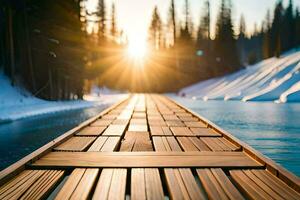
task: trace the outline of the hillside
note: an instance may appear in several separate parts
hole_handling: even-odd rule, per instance
[[[293,50],[283,55],[279,58],[275,58],[275,57],[264,60],[254,65],[246,67],[246,68],[232,74],[217,78],[206,80],[183,89],[178,93],[181,95],[197,99],[210,100],[214,99],[217,100],[230,100],[253,101],[274,101],[279,103],[290,102],[300,102],[300,50]]]
[[[110,105],[118,101],[126,96],[126,94],[118,94],[115,92],[113,92],[106,88],[101,89],[93,88],[90,95],[85,95],[85,100],[59,101],[48,101],[37,98],[21,87],[15,87],[11,86],[10,81],[0,70],[0,123],[2,123],[33,116],[42,115],[65,111],[77,109],[81,109],[90,107],[101,106],[105,107]]]

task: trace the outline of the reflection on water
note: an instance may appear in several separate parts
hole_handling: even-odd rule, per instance
[[[94,108],[89,108],[72,111],[57,113],[51,115],[34,117],[34,118],[25,119],[5,124],[0,124],[0,170],[6,167],[32,152],[45,144],[59,136],[63,133],[79,124],[80,123],[94,116],[104,109],[106,107],[92,107]]]
[[[250,145],[297,175],[300,176],[300,105],[299,103],[277,104],[270,102],[253,102],[225,101],[203,101],[177,97],[172,97],[177,101],[187,107],[207,118],[232,134]]]

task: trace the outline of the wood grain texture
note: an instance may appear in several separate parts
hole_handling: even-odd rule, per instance
[[[113,152],[109,153],[99,152],[51,152],[31,165],[35,166],[80,167],[230,167],[234,168],[241,167],[261,167],[261,165],[241,152],[229,152],[232,154],[224,154],[224,152],[148,152],[126,152]]]
[[[59,151],[82,151],[86,150],[89,146],[96,138],[97,137],[73,137],[71,138],[62,144],[57,147],[54,148],[54,150]]]

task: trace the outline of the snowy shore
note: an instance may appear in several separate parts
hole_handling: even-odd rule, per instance
[[[300,49],[288,52],[279,58],[269,58],[232,74],[217,78],[206,80],[183,89],[178,93],[181,95],[196,99],[209,100],[215,99],[216,100],[230,100],[253,101],[273,101],[277,103],[294,102],[300,102]]]
[[[61,101],[48,101],[37,98],[33,96],[25,90],[21,88],[11,86],[9,79],[0,72],[0,124],[24,118],[37,116],[40,115],[52,114],[58,112],[63,112],[73,110],[86,108],[91,107],[103,106],[107,105],[108,106],[113,104],[119,101],[127,96],[127,94],[118,94],[110,93],[107,89],[104,93],[100,93],[101,95],[96,94],[86,95],[84,97],[85,100]]]

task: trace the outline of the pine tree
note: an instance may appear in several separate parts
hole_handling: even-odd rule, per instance
[[[295,47],[299,47],[300,45],[300,13],[299,8],[297,8],[295,14]]]
[[[196,44],[197,48],[198,64],[200,69],[201,77],[205,78],[213,76],[214,72],[213,73],[213,69],[211,66],[212,53],[211,44],[212,43],[210,37],[210,4],[208,0],[204,2],[204,8],[202,9],[200,18],[200,22],[197,33],[197,42]]]
[[[172,39],[171,41],[172,45],[175,45],[176,41],[177,33],[176,22],[175,7],[174,0],[171,0],[171,4],[169,10],[169,15],[168,24],[170,31],[172,35]]]
[[[288,6],[284,12],[283,21],[283,31],[281,32],[282,44],[282,50],[285,51],[292,48],[294,46],[295,42],[295,21],[293,11],[293,2],[294,1],[290,0]]]
[[[184,24],[180,31],[180,39],[183,40],[190,40],[192,37],[191,33],[192,25],[190,19],[190,15],[189,4],[188,0],[185,0],[184,15],[185,21],[184,19]]]
[[[106,31],[106,13],[105,0],[98,0],[97,15],[99,19],[98,22],[98,35],[101,41],[104,37],[105,39]]]
[[[263,57],[264,59],[268,58],[272,56],[271,49],[271,23],[270,10],[268,10],[266,16],[266,17],[263,24],[263,41],[262,45]]]
[[[215,50],[218,69],[219,73],[223,74],[226,73],[234,71],[238,69],[240,65],[239,63],[237,49],[236,45],[236,41],[234,37],[233,25],[231,17],[231,1],[229,0],[222,0],[220,9],[217,21],[216,32],[215,46],[214,50]]]
[[[283,12],[284,10],[282,5],[282,1],[279,1],[276,6],[274,12],[274,18],[272,23],[271,34],[272,53],[277,57],[279,57],[282,51],[282,35],[283,17]]]
[[[162,35],[162,23],[161,19],[159,15],[157,6],[156,5],[153,11],[152,18],[150,25],[149,31],[150,35],[150,40],[153,46],[156,50],[160,49],[161,45]]]
[[[202,40],[209,40],[210,38],[210,4],[208,0],[205,2],[205,6],[202,12],[203,14],[200,19],[200,23],[197,34],[197,39],[198,43]]]
[[[239,38],[245,38],[246,34],[246,25],[244,15],[242,14],[240,19],[239,30]]]
[[[111,10],[111,32],[110,30],[112,38],[115,39],[117,35],[117,31],[116,18],[116,14],[115,5],[113,2]]]

